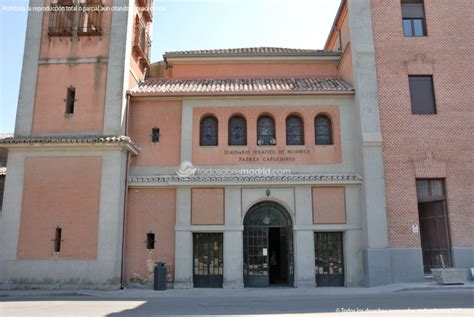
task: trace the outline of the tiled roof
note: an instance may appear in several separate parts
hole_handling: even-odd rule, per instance
[[[253,47],[249,48],[220,49],[200,50],[176,51],[164,53],[164,58],[189,57],[235,57],[240,56],[244,57],[263,56],[340,56],[341,52],[332,51],[308,49],[282,48],[280,47]]]
[[[10,145],[33,144],[102,144],[118,144],[126,146],[133,152],[138,152],[138,149],[130,137],[126,136],[117,136],[95,135],[76,135],[72,136],[36,136],[14,137],[0,139],[0,147],[6,147]]]
[[[168,96],[171,95],[225,95],[266,94],[307,94],[330,93],[353,93],[353,88],[348,84],[342,80],[334,78],[248,78],[244,79],[151,79],[147,80],[131,90],[131,95],[147,95],[151,94]]]

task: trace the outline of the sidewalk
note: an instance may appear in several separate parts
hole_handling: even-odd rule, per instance
[[[185,297],[201,297],[205,296],[218,297],[246,297],[292,296],[299,296],[303,295],[310,296],[362,295],[410,291],[449,290],[463,290],[470,289],[474,292],[474,283],[472,282],[462,285],[441,285],[431,282],[415,283],[395,284],[366,288],[362,287],[352,288],[338,287],[304,288],[275,287],[265,288],[222,289],[201,288],[187,289],[171,289],[164,291],[155,291],[151,289],[142,289],[132,288],[121,290],[34,290],[0,290],[0,299],[3,297],[58,296],[88,296],[102,298],[149,298],[160,297],[164,298]]]

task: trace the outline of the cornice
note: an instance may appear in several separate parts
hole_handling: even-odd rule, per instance
[[[21,148],[34,146],[37,147],[60,147],[101,146],[120,146],[126,150],[134,154],[139,154],[139,149],[131,139],[130,137],[126,136],[100,135],[80,135],[66,136],[56,135],[54,136],[27,136],[13,137],[2,139],[0,139],[0,147],[11,149],[12,148]]]
[[[356,185],[361,184],[362,180],[361,176],[354,174],[292,174],[290,175],[273,175],[255,176],[227,175],[205,176],[196,176],[182,177],[175,175],[141,176],[131,176],[128,183],[130,187],[158,187],[181,186],[228,186],[251,185],[265,186],[270,185]]]

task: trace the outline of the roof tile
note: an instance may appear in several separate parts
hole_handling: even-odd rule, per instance
[[[139,85],[131,90],[132,95],[148,94],[165,95],[184,95],[215,94],[227,95],[238,94],[257,94],[308,93],[321,93],[340,92],[342,93],[353,92],[353,88],[343,80],[335,78],[314,78],[306,77],[304,78],[255,78],[233,79],[149,79]]]
[[[335,51],[308,49],[285,48],[279,47],[252,47],[248,48],[219,49],[199,50],[173,51],[164,53],[164,58],[189,57],[221,57],[244,56],[337,56],[341,55],[341,52]]]

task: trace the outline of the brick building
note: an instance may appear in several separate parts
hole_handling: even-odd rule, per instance
[[[150,283],[155,261],[167,262],[169,283],[178,288],[201,287],[244,287],[278,285],[301,287],[382,285],[391,283],[421,281],[431,268],[444,265],[465,268],[474,266],[472,142],[472,113],[468,105],[473,99],[467,78],[472,66],[472,38],[456,29],[468,29],[474,7],[470,0],[448,5],[443,1],[343,0],[324,49],[253,48],[167,52],[159,62],[150,62],[151,0],[57,1],[31,0],[31,4],[84,10],[56,10],[29,14],[15,135],[0,142],[9,152],[3,207],[0,219],[0,280],[2,287],[94,287],[107,288]],[[103,9],[129,4],[131,11],[115,11]]]

